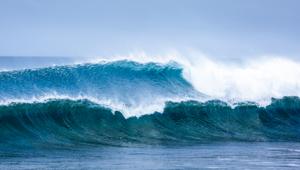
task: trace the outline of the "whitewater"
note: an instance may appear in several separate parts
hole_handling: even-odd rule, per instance
[[[300,141],[300,78],[300,64],[296,61],[278,57],[266,58],[262,57],[237,63],[220,62],[203,56],[186,58],[176,54],[151,57],[141,53],[138,58],[134,55],[105,58],[89,58],[71,63],[31,68],[23,68],[7,69],[0,72],[0,143],[7,145],[53,145],[57,146],[88,145],[112,145],[120,146],[132,144],[194,143],[216,141]]]

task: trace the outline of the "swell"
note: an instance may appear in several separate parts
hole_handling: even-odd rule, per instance
[[[0,144],[27,146],[37,145],[48,146],[101,145],[116,145],[121,146],[135,144],[157,144],[203,142],[226,141],[300,141],[300,99],[297,97],[285,97],[281,99],[273,99],[272,103],[265,107],[260,107],[253,103],[240,103],[233,108],[221,101],[208,101],[203,103],[195,101],[175,102],[167,102],[162,113],[157,112],[139,117],[135,117],[125,118],[121,112],[112,110],[87,100],[50,100],[46,102],[34,103],[17,103],[0,106]]]
[[[161,97],[170,98],[177,96],[195,96],[201,94],[195,90],[190,83],[185,80],[182,75],[182,68],[180,68],[178,64],[172,63],[164,65],[160,64],[152,63],[143,64],[125,60],[123,61],[119,61],[94,64],[87,64],[64,66],[60,66],[37,69],[29,69],[17,71],[0,72],[0,100],[5,101],[6,100],[38,98],[41,96],[52,94],[58,94],[72,97],[81,96],[87,96],[93,98],[114,100],[129,105],[135,104],[140,101],[145,101],[145,99],[152,99]]]
[[[8,103],[16,101],[39,101],[51,98],[87,99],[99,103],[104,103],[124,112],[127,117],[134,115],[140,115],[150,113],[157,110],[162,110],[161,106],[168,100],[181,100],[199,98],[205,96],[194,89],[192,85],[182,77],[182,69],[178,64],[174,63],[164,64],[150,63],[142,64],[131,61],[123,60],[121,61],[105,62],[94,64],[83,64],[64,66],[60,66],[36,69],[31,69],[16,71],[0,72],[0,103]]]

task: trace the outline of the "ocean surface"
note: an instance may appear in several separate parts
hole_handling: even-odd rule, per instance
[[[108,146],[82,147],[76,147],[67,149],[55,148],[33,148],[20,149],[22,148],[5,149],[1,148],[0,157],[0,169],[90,169],[134,169],[138,170],[143,169],[163,169],[167,170],[172,169],[271,169],[276,169],[280,170],[285,169],[299,169],[300,163],[300,144],[291,142],[259,142],[255,143],[235,142],[224,142],[220,143],[206,143],[195,145],[178,145],[172,146],[168,145],[150,146],[112,147]]]
[[[230,98],[218,97],[202,92],[184,74],[187,68],[180,63],[173,61],[163,63],[150,61],[144,62],[129,60],[109,60],[93,62],[81,61],[77,58],[70,58],[0,57],[0,169],[200,169],[300,169],[300,99],[297,94],[293,95],[269,96],[263,106],[260,101],[238,100]],[[287,88],[286,92],[297,91],[298,86],[292,86],[296,89]]]

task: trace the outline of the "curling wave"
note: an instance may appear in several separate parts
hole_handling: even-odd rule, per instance
[[[4,103],[17,102],[38,101],[51,98],[88,99],[100,103],[106,103],[112,107],[123,111],[126,115],[126,117],[140,115],[150,113],[154,111],[163,109],[164,102],[171,100],[182,100],[203,98],[205,95],[195,90],[191,84],[182,77],[182,68],[176,63],[163,64],[149,63],[144,64],[123,60],[112,62],[105,62],[94,64],[85,64],[65,66],[60,66],[37,69],[30,69],[18,71],[0,72],[0,101],[3,105]]]
[[[52,145],[59,146],[90,145],[117,145],[144,144],[209,142],[216,141],[300,141],[300,97],[284,97],[280,99],[273,99],[271,103],[264,107],[255,103],[248,102],[231,104],[218,100],[212,100],[206,95],[198,91],[183,77],[182,68],[176,63],[161,64],[153,63],[142,64],[137,62],[122,60],[124,61],[105,62],[94,64],[84,64],[12,71],[4,71],[0,73],[0,144],[17,145],[21,146],[36,145],[48,146]]]
[[[115,111],[87,100],[51,100],[41,103],[18,103],[0,106],[0,143],[14,145],[56,145],[66,146],[81,145],[116,145],[120,146],[134,144],[166,144],[171,143],[227,141],[300,141],[300,99],[297,97],[285,97],[281,99],[273,99],[272,103],[266,107],[260,107],[253,103],[240,103],[233,108],[221,101],[208,101],[203,103],[195,101],[175,102],[168,102],[165,107],[162,113],[156,112],[152,114],[139,117],[131,117],[126,119],[121,112]]]

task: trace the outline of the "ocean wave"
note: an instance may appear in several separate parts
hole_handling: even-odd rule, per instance
[[[47,146],[54,145],[71,146],[83,144],[88,145],[114,145],[147,144],[225,141],[300,141],[300,97],[285,97],[281,99],[274,99],[266,105],[259,103],[246,101],[239,98],[230,98],[225,100],[221,97],[217,100],[196,90],[195,85],[190,83],[185,77],[183,67],[175,62],[170,62],[165,64],[151,63],[141,63],[125,60],[120,61],[102,62],[91,64],[80,64],[0,72],[0,143],[4,144],[25,146],[32,145],[42,145]],[[287,81],[287,84],[292,84],[290,92],[298,89],[297,81]],[[208,74],[207,70],[203,72],[198,70],[198,75]],[[222,84],[216,83],[211,85],[212,89]],[[299,73],[297,72],[287,79],[289,80]],[[242,81],[248,77],[244,77],[235,81]],[[211,80],[203,83],[211,83]],[[197,77],[194,72],[193,77]],[[271,93],[275,92],[271,88]],[[235,91],[234,87],[230,90]]]
[[[153,144],[184,143],[226,141],[300,141],[300,99],[297,97],[285,97],[281,99],[273,99],[272,103],[264,108],[254,103],[238,103],[235,107],[231,107],[226,103],[218,100],[214,100],[205,102],[192,101],[174,102],[167,102],[163,111],[137,117],[133,116],[126,119],[122,113],[92,102],[88,100],[79,100],[55,99],[44,102],[24,103],[14,103],[0,106],[0,143],[4,144],[25,146],[30,145],[42,145],[47,146],[56,145],[63,146],[86,145],[116,145],[121,146],[135,144]]]
[[[144,53],[138,54],[133,54],[122,56],[107,57],[107,61],[116,61],[124,59],[128,59],[140,63],[146,63],[150,62],[159,63],[168,63],[168,61],[174,61],[179,64],[182,69],[183,67],[183,76],[196,90],[208,95],[212,98],[219,99],[229,102],[250,101],[254,101],[264,106],[270,104],[272,97],[279,98],[286,96],[300,96],[300,64],[299,60],[284,56],[277,56],[271,55],[246,57],[238,59],[234,58],[228,59],[223,59],[212,56],[208,56],[202,53],[192,51],[183,54],[175,51],[165,55],[148,55]],[[103,57],[98,58],[96,57],[89,62],[98,62],[103,60]]]
[[[111,103],[110,107],[116,107],[121,110],[121,106],[127,108],[126,110],[131,110],[131,114],[144,114],[141,112],[133,112],[133,110],[142,110],[138,108],[150,108],[147,110],[152,111],[155,106],[161,106],[166,100],[189,99],[203,98],[205,95],[195,90],[191,84],[182,77],[182,69],[178,64],[174,63],[165,64],[149,63],[143,64],[131,61],[121,60],[123,61],[106,62],[102,62],[95,64],[81,64],[73,65],[21,70],[16,71],[0,72],[0,103],[8,103],[12,101],[38,101],[49,98],[66,98],[75,99],[86,98],[93,101],[97,101]]]

